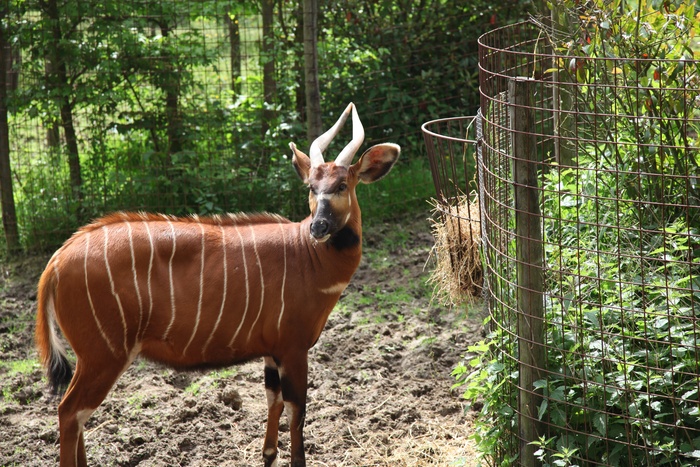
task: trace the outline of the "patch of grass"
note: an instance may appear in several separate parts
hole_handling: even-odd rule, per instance
[[[428,199],[435,196],[435,192],[431,177],[431,173],[426,158],[412,158],[404,163],[400,163],[392,170],[391,174],[377,183],[359,187],[357,191],[358,200],[362,208],[363,218],[372,223],[379,222],[389,219],[396,219],[398,213],[419,212],[426,209]]]
[[[234,367],[219,369],[211,371],[208,376],[215,379],[223,379],[236,376],[238,374],[238,370]]]
[[[17,402],[14,396],[15,392],[17,391],[13,391],[10,387],[6,386],[5,385],[2,389],[1,393],[2,395],[2,399],[9,404],[15,405]]]
[[[235,367],[231,367],[229,368],[219,369],[211,371],[207,376],[207,378],[212,380],[211,387],[215,389],[219,387],[219,381],[225,379],[233,377],[239,373]]]
[[[26,402],[28,400],[26,395],[21,397],[24,401],[18,400],[17,395],[26,387],[31,387],[34,389],[28,394],[37,393],[36,388],[44,383],[36,382],[28,384],[29,378],[23,377],[23,375],[29,375],[40,369],[40,365],[37,359],[26,359],[24,360],[16,360],[4,362],[0,362],[0,366],[3,370],[1,373],[3,380],[3,385],[0,391],[0,399],[9,405],[15,405]],[[0,408],[0,413],[4,410]],[[29,396],[31,400],[34,397]]]
[[[127,399],[127,404],[132,408],[135,413],[139,413],[144,407],[144,395],[138,393],[133,395]]]
[[[8,333],[11,334],[19,334],[23,333],[27,330],[28,324],[28,322],[24,321],[13,321],[8,327]]]
[[[423,346],[429,346],[435,343],[436,339],[436,337],[423,337],[420,342],[420,345]]]
[[[190,383],[190,385],[185,388],[185,392],[190,394],[194,396],[196,396],[200,393],[202,384],[200,380]]]
[[[0,362],[0,366],[6,368],[9,376],[13,376],[19,374],[30,374],[41,367],[37,359],[26,359],[24,360],[17,360],[5,362]]]
[[[347,317],[351,314],[352,310],[345,305],[344,302],[345,301],[349,299],[347,297],[343,297],[335,306],[333,313],[336,313],[342,315],[342,316]],[[350,295],[349,293],[348,296]]]

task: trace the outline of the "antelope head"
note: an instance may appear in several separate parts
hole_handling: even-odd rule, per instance
[[[351,165],[354,156],[360,148],[364,140],[364,130],[354,105],[350,103],[334,125],[310,144],[309,156],[297,149],[295,143],[289,143],[293,153],[293,164],[298,175],[309,186],[309,203],[311,214],[310,236],[318,242],[324,242],[343,229],[353,219],[360,223],[360,212],[355,193],[355,188],[359,182],[370,183],[380,179],[390,171],[400,154],[400,148],[397,144],[386,143],[373,146],[364,152],[357,163]],[[350,114],[352,114],[353,138],[338,155],[333,162],[324,162],[323,153],[342,127]]]

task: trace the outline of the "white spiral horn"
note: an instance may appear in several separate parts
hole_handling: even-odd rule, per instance
[[[322,154],[343,126],[351,111],[354,111],[354,105],[350,103],[333,126],[328,130],[313,141],[310,147],[309,156],[311,160],[311,166],[316,167],[324,163],[323,154]]]
[[[365,134],[363,126],[360,120],[355,106],[351,102],[352,110],[353,136],[351,141],[341,152],[337,157],[334,164],[348,168],[352,161],[354,156],[363,143]]]

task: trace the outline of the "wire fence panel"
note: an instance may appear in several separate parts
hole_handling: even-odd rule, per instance
[[[699,191],[700,67],[697,62],[634,58],[575,58],[556,55],[541,28],[522,23],[487,33],[479,39],[482,125],[478,165],[484,238],[483,245],[487,297],[498,364],[489,369],[499,376],[501,398],[491,409],[514,415],[499,422],[496,465],[509,458],[519,465],[692,466],[700,464],[700,214]],[[537,175],[533,180],[517,178],[523,167]],[[522,204],[525,197],[537,201],[534,210]],[[536,229],[537,236],[523,233],[524,223]],[[542,284],[532,283],[532,275],[541,275]]]
[[[302,187],[289,162],[288,142],[307,147],[301,2],[265,2],[138,0],[96,2],[33,0],[12,4],[3,14],[9,118],[9,146],[21,244],[28,250],[47,248],[60,244],[77,226],[107,212],[120,209],[203,214],[245,210],[271,210],[297,219],[307,214]],[[426,120],[477,108],[477,37],[500,21],[519,16],[521,8],[509,1],[492,9],[493,17],[473,15],[471,2],[460,0],[446,8],[443,2],[412,2],[397,11],[393,2],[321,2],[319,9],[319,76],[324,124],[333,121],[350,100],[356,103],[367,133],[367,145],[392,140],[403,147],[397,175],[359,191],[358,196],[374,199],[363,206],[370,219],[376,210],[383,215],[415,209],[427,210],[426,200],[432,189],[419,127]],[[346,128],[327,151],[333,153],[349,140],[350,130]]]

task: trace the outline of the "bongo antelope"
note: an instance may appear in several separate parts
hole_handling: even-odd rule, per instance
[[[357,183],[372,183],[388,173],[401,153],[398,145],[386,143],[370,147],[354,165],[350,163],[364,140],[364,130],[352,102],[331,129],[312,142],[308,156],[291,144],[293,168],[309,187],[310,216],[297,224],[274,214],[175,217],[167,215],[120,212],[103,217],[80,229],[52,256],[39,281],[36,339],[39,354],[55,392],[67,389],[58,409],[60,437],[60,467],[87,466],[83,430],[84,423],[104,399],[116,381],[138,355],[180,369],[222,367],[262,357],[269,414],[263,450],[264,466],[276,466],[279,420],[284,409],[290,418],[291,466],[305,466],[303,434],[307,387],[307,353],[317,340],[330,313],[361,261],[362,217],[355,192]],[[352,113],[353,138],[333,162],[324,162],[322,153]],[[76,354],[75,373],[70,367],[59,329]]]

